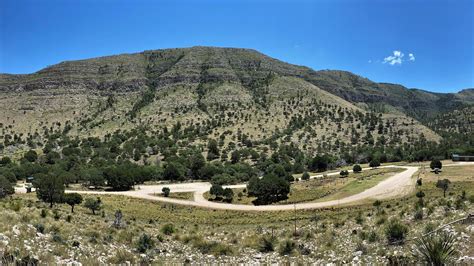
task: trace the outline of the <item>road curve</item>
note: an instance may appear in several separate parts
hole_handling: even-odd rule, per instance
[[[414,189],[415,179],[411,177],[420,168],[416,166],[408,166],[386,165],[379,168],[404,168],[405,171],[397,173],[374,186],[362,192],[341,199],[322,202],[311,202],[282,205],[264,205],[258,206],[239,204],[235,204],[212,202],[204,198],[204,193],[210,190],[211,184],[207,182],[199,182],[172,184],[152,185],[147,185],[137,186],[136,190],[130,191],[77,191],[67,190],[66,193],[74,193],[104,195],[120,195],[150,200],[182,205],[225,210],[248,211],[276,211],[300,209],[313,209],[329,207],[348,204],[367,199],[384,199],[398,197],[406,195]],[[154,194],[160,194],[163,187],[169,187],[172,192],[194,192],[194,199],[190,200],[176,199],[167,197],[157,196]],[[224,186],[232,188],[244,188],[246,184]],[[15,192],[20,193],[25,192],[24,187],[17,187]],[[455,166],[469,163],[458,163],[456,164],[450,164],[444,166]],[[328,173],[327,176],[331,176],[338,175],[340,172]],[[314,178],[322,177],[323,175],[310,176]],[[365,168],[362,170],[368,170],[371,168]]]

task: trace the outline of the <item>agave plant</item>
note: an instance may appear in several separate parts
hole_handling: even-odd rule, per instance
[[[453,234],[446,232],[439,233],[433,234],[427,236],[423,236],[415,241],[416,247],[414,254],[417,259],[424,262],[429,265],[445,265],[451,262],[457,253],[455,245],[456,245],[455,238]]]

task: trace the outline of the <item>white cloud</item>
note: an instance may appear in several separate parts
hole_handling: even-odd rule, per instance
[[[372,63],[372,60],[368,60],[368,63]]]
[[[415,57],[413,53],[409,53],[408,57],[409,55],[409,61],[415,61]]]
[[[401,65],[403,61],[404,54],[400,51],[395,50],[394,52],[393,50],[393,55],[391,55],[387,57],[384,58],[383,63],[388,63],[391,65]]]

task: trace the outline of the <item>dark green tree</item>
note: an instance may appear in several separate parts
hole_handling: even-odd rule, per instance
[[[98,197],[96,198],[86,198],[85,203],[84,201],[84,206],[92,211],[92,214],[95,215],[96,211],[99,211],[102,207],[102,202],[100,198]]]
[[[24,158],[26,160],[29,162],[34,162],[38,159],[38,155],[37,155],[36,151],[32,150],[29,150],[29,151],[25,153]]]
[[[65,203],[71,206],[71,213],[74,213],[74,206],[82,203],[83,199],[81,195],[77,193],[66,193],[68,194],[64,194],[63,199],[64,203]]]
[[[36,192],[38,199],[42,200],[42,201],[50,203],[50,207],[52,208],[54,203],[58,203],[62,200],[65,188],[64,184],[64,180],[58,175],[43,174],[38,174],[34,181],[34,187],[36,188]]]
[[[164,197],[168,197],[170,193],[170,188],[168,187],[163,187],[162,189],[162,193]]]
[[[353,166],[353,172],[356,173],[360,173],[362,170],[361,166],[358,164],[357,164]]]
[[[431,161],[430,166],[431,169],[441,169],[442,167],[442,162],[440,160],[436,159],[435,159]]]
[[[14,194],[14,188],[11,182],[5,177],[1,175],[0,176],[0,198],[4,198],[9,195]]]

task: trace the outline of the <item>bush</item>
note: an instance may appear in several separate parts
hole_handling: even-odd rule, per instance
[[[282,255],[292,255],[296,246],[296,244],[291,240],[289,240],[287,239],[280,244],[279,249],[279,254]]]
[[[360,173],[362,170],[361,166],[357,164],[353,166],[353,172],[356,173]]]
[[[39,233],[43,234],[45,230],[45,226],[43,224],[39,223],[35,224],[34,225],[34,226]]]
[[[154,243],[153,239],[147,234],[145,233],[143,234],[142,234],[138,240],[136,245],[137,247],[137,251],[141,252],[139,253],[144,253],[148,250],[153,248],[154,247]]]
[[[423,209],[421,208],[416,208],[414,215],[414,219],[417,220],[422,220],[424,215],[423,213]]]
[[[455,246],[455,239],[454,235],[443,231],[443,232],[422,237],[416,240],[416,247],[414,255],[419,261],[423,261],[428,265],[448,265],[452,263],[454,258],[457,254]]]
[[[340,172],[340,177],[343,177],[341,178],[346,177],[350,174],[349,173],[348,170],[343,170],[341,171]]]
[[[396,220],[395,218],[390,220],[385,229],[385,234],[389,244],[402,244],[405,238],[408,231],[408,227],[403,224],[397,219]]]
[[[92,211],[93,215],[95,215],[95,212],[101,209],[102,207],[102,203],[100,198],[98,196],[96,199],[92,198],[87,198],[84,203],[84,206]]]
[[[276,242],[276,238],[272,236],[263,236],[259,241],[259,246],[258,250],[265,253],[274,251],[274,246]]]
[[[301,178],[303,180],[309,180],[310,178],[310,176],[308,172],[304,172]]]
[[[47,217],[48,211],[45,209],[41,209],[40,216],[43,218]]]
[[[375,168],[379,166],[380,166],[380,162],[376,159],[373,159],[369,164],[370,167]]]
[[[166,224],[161,228],[161,232],[166,235],[172,235],[176,231],[174,226],[172,225],[174,224]]]
[[[440,160],[435,159],[431,161],[430,166],[431,169],[436,169],[434,168],[440,169],[442,168],[442,164]]]
[[[162,189],[162,193],[164,197],[168,197],[170,193],[170,188],[168,187],[163,187]]]

